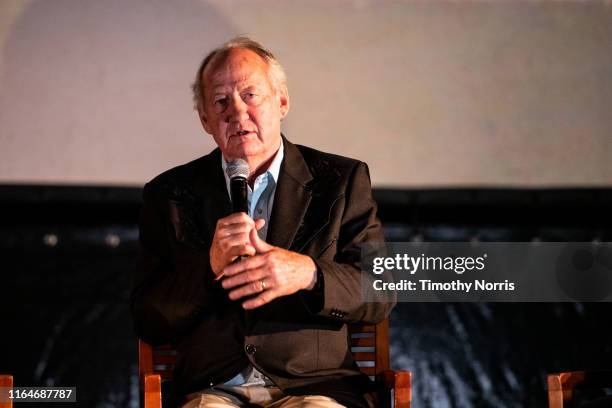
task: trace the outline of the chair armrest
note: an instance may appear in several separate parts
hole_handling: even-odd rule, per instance
[[[549,402],[549,408],[562,408],[564,403],[573,400],[574,388],[578,385],[582,384],[594,387],[608,387],[612,385],[612,370],[597,370],[595,371],[575,371],[550,374],[547,377],[548,396]]]
[[[573,388],[578,384],[584,381],[585,373],[584,371],[576,371],[572,372],[566,372],[551,374],[547,375],[547,382],[548,394],[549,408],[562,408],[565,401],[571,400],[573,395]]]
[[[144,379],[144,408],[162,408],[161,399],[161,378],[159,374],[145,374]]]
[[[8,392],[4,389],[3,392],[0,392],[0,408],[12,408],[13,406],[12,401],[8,399]],[[8,389],[13,387],[13,377],[10,375],[0,375],[0,388],[4,388]]]
[[[394,390],[393,399],[395,408],[410,408],[411,402],[411,373],[407,371],[384,370],[378,376],[378,378],[385,388]]]

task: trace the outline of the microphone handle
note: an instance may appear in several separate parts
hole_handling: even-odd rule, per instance
[[[247,182],[245,178],[241,177],[235,177],[230,180],[230,188],[233,211],[234,213],[239,212],[244,212],[248,214],[248,201]]]
[[[232,204],[233,212],[235,213],[240,212],[244,212],[248,214],[248,197],[247,180],[242,177],[235,177],[230,180],[230,187]],[[249,256],[244,255],[243,256],[239,256],[231,263],[237,263]]]

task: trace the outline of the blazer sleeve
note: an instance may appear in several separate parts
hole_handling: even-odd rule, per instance
[[[175,232],[169,214],[169,202],[162,190],[155,182],[145,184],[143,192],[143,202],[139,222],[140,231],[139,240],[139,249],[130,301],[135,330],[138,337],[153,345],[176,342],[198,322],[204,310],[208,308],[214,296],[213,283],[207,249],[190,247],[174,240]],[[182,259],[177,264],[176,259]]]
[[[313,293],[305,294],[308,307],[311,311],[330,318],[348,323],[359,322],[369,324],[375,324],[385,319],[395,305],[396,299],[395,293],[380,292],[375,294],[376,302],[365,302],[361,288],[361,245],[368,243],[384,243],[384,236],[381,224],[376,214],[377,206],[372,196],[370,177],[367,165],[361,161],[354,168],[347,185],[336,254],[332,260],[320,258],[313,259],[318,269],[318,284]],[[319,298],[318,302],[313,299]]]

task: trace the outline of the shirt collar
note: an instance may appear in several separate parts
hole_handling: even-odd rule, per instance
[[[274,182],[277,183],[280,171],[280,169],[284,156],[284,143],[281,137],[279,149],[276,153],[274,158],[266,172],[261,174],[258,178],[269,175],[273,178]],[[225,157],[221,154],[221,163],[228,191],[228,194],[230,191],[230,180],[226,172],[227,164]]]

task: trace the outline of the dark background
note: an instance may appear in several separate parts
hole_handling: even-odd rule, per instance
[[[0,186],[0,255],[2,260],[0,308],[0,373],[13,373],[16,386],[76,386],[78,403],[65,405],[75,407],[138,407],[138,382],[137,349],[128,307],[128,299],[137,246],[137,223],[141,190],[136,188],[5,185]],[[545,380],[547,373],[579,369],[612,368],[612,334],[609,304],[602,303],[398,303],[391,316],[391,354],[393,367],[413,371],[413,407],[546,407]],[[612,189],[442,189],[434,190],[375,190],[388,241],[422,240],[427,241],[612,241],[611,217]]]

